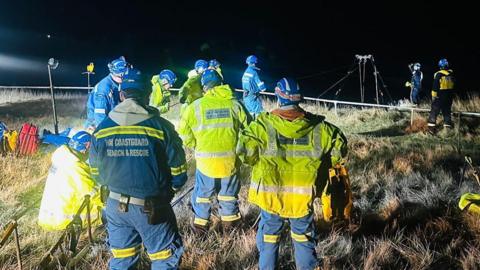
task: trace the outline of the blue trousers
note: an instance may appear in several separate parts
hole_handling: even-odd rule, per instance
[[[174,213],[172,208],[166,213],[167,217],[167,222],[156,225],[152,225],[148,224],[147,217],[143,211],[143,207],[130,204],[128,206],[128,212],[121,212],[117,210],[119,201],[109,198],[106,205],[107,227],[110,247],[113,257],[110,261],[109,265],[112,270],[117,270],[135,269],[137,263],[140,257],[141,249],[145,248],[152,263],[152,269],[177,269],[183,252],[183,244],[178,229]]]
[[[223,178],[212,178],[205,175],[198,170],[196,170],[195,185],[191,199],[193,210],[195,215],[194,224],[205,226],[207,225],[210,215],[212,206],[212,200],[214,195],[217,194],[217,198],[220,206],[219,211],[222,221],[235,221],[241,218],[238,205],[238,193],[240,188],[240,184],[236,174]]]
[[[411,98],[410,96],[411,101],[413,104],[417,104],[417,106],[420,102],[420,95],[421,89],[419,88],[412,88],[411,93]]]
[[[283,229],[285,219],[277,215],[261,210],[261,217],[256,238],[257,247],[260,254],[259,265],[259,269],[266,270],[270,270],[277,269],[277,265],[279,253],[280,236]],[[315,250],[316,245],[313,218],[313,212],[312,212],[306,216],[299,218],[292,218],[288,219],[291,227],[291,236],[293,241],[295,256],[296,268],[304,270],[307,269],[314,269],[318,263]]]

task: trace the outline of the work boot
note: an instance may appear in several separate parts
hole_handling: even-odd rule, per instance
[[[428,123],[428,133],[432,134],[430,135],[435,135],[436,133],[436,125],[431,123]]]
[[[454,127],[452,123],[444,123],[443,127],[449,129],[453,129]]]

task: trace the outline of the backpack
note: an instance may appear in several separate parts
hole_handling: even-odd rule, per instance
[[[38,148],[39,142],[38,131],[38,127],[30,123],[27,123],[23,124],[18,137],[16,150],[19,155],[31,155],[35,154]]]
[[[334,220],[350,220],[352,205],[353,207],[353,202],[350,181],[347,169],[342,165],[338,165],[329,169],[329,178],[321,196],[323,215],[323,219],[327,222]]]

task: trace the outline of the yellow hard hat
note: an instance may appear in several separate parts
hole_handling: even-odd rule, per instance
[[[94,70],[94,63],[92,62],[88,65],[87,66],[87,72],[92,73]]]

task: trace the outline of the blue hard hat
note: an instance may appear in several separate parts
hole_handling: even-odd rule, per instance
[[[204,72],[201,78],[201,82],[203,89],[210,89],[223,83],[223,80],[216,70],[210,69]]]
[[[148,87],[145,87],[145,81],[142,74],[139,69],[131,68],[133,69],[128,69],[124,75],[123,74],[122,82],[120,88],[122,91],[127,90],[135,90],[146,91]]]
[[[196,61],[194,67],[197,72],[201,69],[205,70],[207,69],[209,65],[207,61],[201,59]]]
[[[444,59],[439,60],[438,64],[440,68],[447,68],[449,65],[448,61],[446,61],[448,60],[444,58]]]
[[[172,86],[173,86],[177,79],[176,75],[170,70],[168,69],[164,69],[166,70],[162,70],[159,74],[159,78],[161,82],[162,85],[169,84]]]
[[[110,73],[116,76],[123,76],[128,69],[128,64],[123,56],[120,56],[120,57],[114,60],[108,64],[108,66]]]
[[[68,144],[70,148],[80,152],[86,151],[88,147],[91,140],[91,136],[88,132],[84,131],[77,132],[70,140]]]
[[[277,82],[277,85],[275,89],[275,93],[279,101],[281,106],[283,106],[297,104],[302,100],[302,97],[300,93],[300,89],[298,84],[294,79],[290,78],[283,78]]]
[[[220,66],[220,62],[218,60],[214,59],[212,59],[211,61],[210,59],[209,66],[215,68]]]
[[[255,55],[251,55],[247,57],[246,60],[246,64],[251,65],[256,64],[258,63],[258,59]]]

